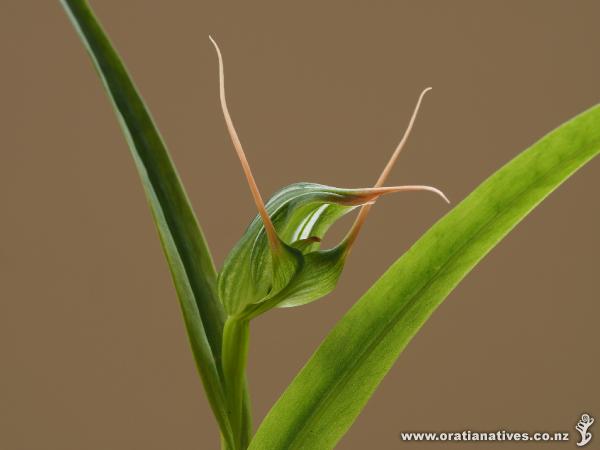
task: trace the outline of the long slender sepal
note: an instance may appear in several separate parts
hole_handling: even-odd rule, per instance
[[[396,147],[386,165],[377,180],[374,186],[375,188],[382,187],[386,181],[390,173],[406,143],[415,123],[422,101],[426,93],[433,89],[429,87],[421,92],[407,127],[400,141]],[[345,239],[345,243],[348,252],[351,249],[366,220],[368,213],[374,204],[367,204],[362,207]],[[449,203],[448,199],[442,194],[445,200]]]
[[[264,224],[272,251],[278,251],[281,245],[272,222],[266,210],[265,204],[259,190],[253,175],[251,169],[230,115],[226,100],[224,74],[224,66],[221,52],[215,40],[210,36],[208,37],[214,46],[218,57],[219,71],[219,88],[221,105],[224,117],[229,134],[239,159],[245,176],[259,214]]]

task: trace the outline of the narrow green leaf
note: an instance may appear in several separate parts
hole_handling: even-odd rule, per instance
[[[193,352],[208,398],[227,441],[231,440],[231,431],[227,420],[220,366],[224,312],[216,293],[216,273],[208,247],[163,141],[152,119],[119,57],[86,2],[81,0],[63,0],[62,3],[92,58],[116,111],[136,164],[160,237],[169,265],[180,302],[186,327]]]
[[[600,152],[600,106],[596,106],[573,119],[549,134],[510,162],[489,178],[427,232],[370,288],[333,329],[268,414],[250,445],[253,450],[329,449],[333,447],[349,428],[402,350],[436,308],[481,259],[538,204],[572,174]]]

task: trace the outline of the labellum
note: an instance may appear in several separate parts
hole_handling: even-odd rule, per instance
[[[220,98],[227,128],[240,161],[258,211],[258,216],[253,220],[240,240],[228,255],[218,278],[218,292],[229,316],[252,318],[274,307],[290,307],[309,303],[326,295],[334,289],[342,272],[346,259],[374,202],[379,196],[389,193],[407,191],[430,191],[449,201],[442,192],[434,187],[418,185],[389,187],[383,186],[409,135],[424,95],[431,88],[425,89],[421,94],[405,133],[373,188],[345,189],[312,183],[296,183],[281,189],[265,204],[256,183],[228,110],[225,96],[223,60],[216,42],[211,38],[217,52],[219,64]],[[320,250],[320,244],[329,227],[341,217],[359,207],[360,211],[352,227],[342,241],[331,249]]]

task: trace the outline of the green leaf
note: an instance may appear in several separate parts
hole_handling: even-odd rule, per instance
[[[596,106],[561,126],[514,159],[489,178],[427,232],[375,283],[338,323],[267,415],[250,446],[254,450],[328,449],[334,446],[349,428],[405,346],[437,307],[481,259],[536,206],[564,181],[600,152],[600,106]]]
[[[254,219],[241,239],[227,257],[218,279],[218,291],[227,311],[231,315],[247,314],[254,316],[276,306],[295,306],[315,300],[329,293],[335,286],[343,267],[348,248],[345,241],[333,249],[322,251],[318,250],[322,238],[333,223],[356,207],[372,201],[382,194],[417,188],[413,186],[358,189],[343,189],[311,183],[298,183],[286,187],[275,194],[265,205],[281,244],[281,248],[273,250],[270,246],[264,224],[259,215]]]
[[[192,349],[209,401],[227,441],[231,443],[231,430],[228,422],[223,390],[220,365],[224,312],[216,292],[216,274],[208,247],[163,141],[152,119],[119,57],[85,1],[77,0],[63,0],[62,3],[92,58],[112,102],[128,142],[154,218],[175,285]]]

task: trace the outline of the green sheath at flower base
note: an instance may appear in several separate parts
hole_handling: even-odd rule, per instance
[[[289,307],[305,304],[325,296],[335,288],[346,259],[373,202],[381,195],[392,192],[425,190],[436,193],[448,201],[442,192],[435,188],[427,186],[412,186],[382,187],[408,137],[424,94],[431,88],[424,90],[420,96],[406,132],[373,188],[355,189],[343,189],[312,183],[299,183],[288,186],[276,193],[265,205],[259,191],[229,112],[225,96],[223,62],[221,53],[215,41],[210,38],[216,49],[219,61],[220,98],[226,124],[259,213],[227,258],[218,278],[218,294],[229,316],[252,318],[274,307]],[[331,225],[340,218],[358,206],[362,206],[354,225],[344,240],[332,249],[319,250],[321,240]]]

